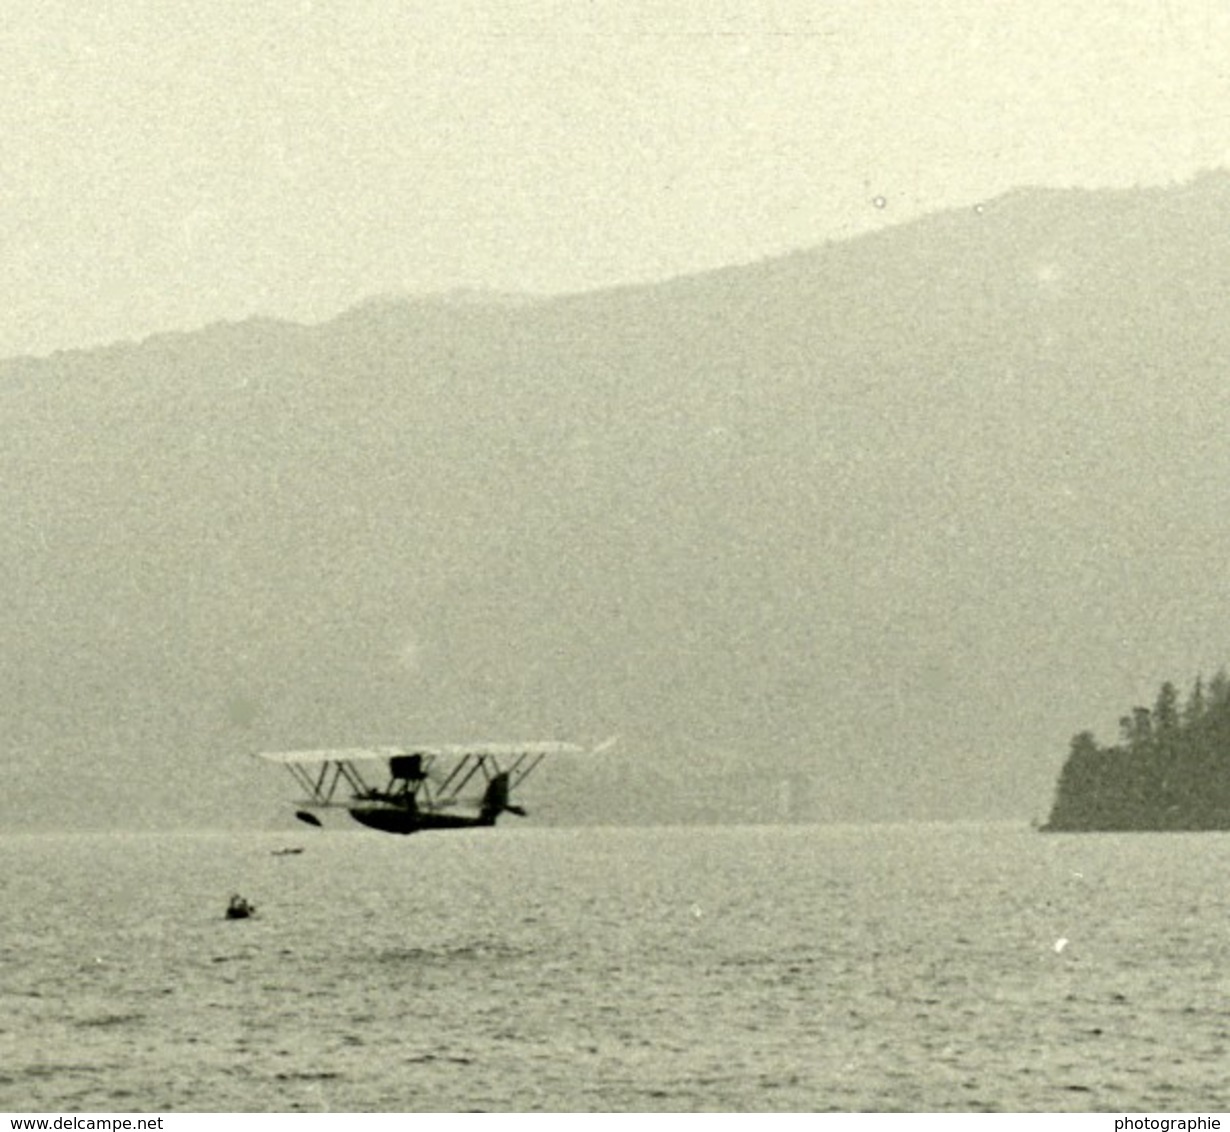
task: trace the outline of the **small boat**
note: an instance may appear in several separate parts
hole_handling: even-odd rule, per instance
[[[275,856],[285,856],[302,854],[304,851],[303,847],[284,847],[270,851]]]
[[[245,919],[255,915],[256,907],[245,898],[237,894],[232,896],[225,913],[225,918],[229,920]]]

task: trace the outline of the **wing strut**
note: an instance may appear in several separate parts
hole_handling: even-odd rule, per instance
[[[465,755],[458,763],[439,786],[436,792],[439,796],[444,796],[447,789],[451,786],[453,796],[465,787],[483,765],[486,756],[480,755]]]
[[[544,753],[539,753],[531,758],[528,754],[522,754],[509,769],[510,776],[515,775],[515,778],[510,778],[511,785],[510,789],[518,786],[526,780],[533,771],[545,757]],[[528,760],[528,765],[523,765]]]

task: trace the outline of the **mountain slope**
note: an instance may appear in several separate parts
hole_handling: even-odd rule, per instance
[[[1230,545],[1218,490],[1229,474],[1230,180],[1213,175],[1175,189],[1117,193],[1030,192],[770,262],[647,286],[520,304],[381,301],[312,328],[260,320],[0,366],[0,558],[8,597],[0,614],[10,823],[264,821],[286,789],[242,753],[264,746],[527,735],[626,736],[618,756],[534,781],[548,815],[610,820],[765,818],[780,812],[783,781],[795,815],[837,818],[1041,814],[1071,733],[1097,724],[1160,671],[1214,669],[1224,658],[1229,597],[1219,579]]]

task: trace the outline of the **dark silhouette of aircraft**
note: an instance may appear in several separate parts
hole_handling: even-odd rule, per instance
[[[406,835],[422,831],[493,826],[503,812],[524,816],[526,811],[509,799],[511,794],[547,756],[586,753],[578,744],[556,741],[534,741],[517,743],[483,743],[272,752],[259,752],[259,757],[285,766],[308,795],[294,815],[308,825],[323,826],[319,812],[344,809],[354,821],[378,831]],[[460,793],[475,779],[484,784],[482,796],[467,803]],[[383,786],[371,785],[360,769],[373,776],[372,767],[383,765],[387,774]],[[614,736],[592,749],[591,753],[603,752],[616,742]]]

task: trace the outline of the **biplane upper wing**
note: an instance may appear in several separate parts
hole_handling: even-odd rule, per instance
[[[546,757],[586,753],[587,747],[557,739],[528,741],[427,744],[257,752],[259,758],[285,766],[308,795],[307,804],[317,806],[390,805],[412,793],[422,807],[441,807],[453,804],[459,791],[477,775],[489,782],[498,775],[506,775],[509,788],[519,786]],[[388,767],[391,781],[385,789],[374,788],[365,778],[360,766],[381,763]],[[615,742],[614,736],[591,749],[594,754],[605,750]]]
[[[380,746],[353,748],[331,748],[257,752],[259,758],[284,765],[319,765],[329,763],[386,761],[391,758],[418,755],[426,757],[455,758],[512,758],[584,753],[587,749],[576,743],[552,740],[541,741],[459,743],[447,744],[412,744],[400,746]],[[593,749],[596,753],[609,745],[609,740]]]
[[[319,765],[329,763],[373,761],[384,760],[409,752],[408,748],[394,747],[368,747],[360,748],[311,749],[280,751],[265,751],[257,752],[257,757],[284,765]]]

